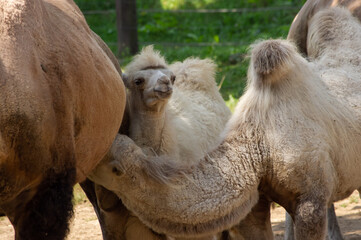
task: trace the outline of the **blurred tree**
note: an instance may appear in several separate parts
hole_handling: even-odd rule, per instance
[[[139,49],[138,45],[137,22],[136,0],[115,0],[116,2],[117,27],[118,37],[118,42],[119,56],[125,56],[130,54],[133,55],[137,53]]]

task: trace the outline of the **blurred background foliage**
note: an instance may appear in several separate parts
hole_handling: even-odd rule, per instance
[[[159,49],[169,62],[181,61],[190,56],[213,59],[219,65],[216,77],[218,83],[222,83],[221,92],[228,105],[233,108],[243,92],[246,82],[246,76],[248,65],[247,54],[250,44],[259,39],[280,38],[286,38],[291,22],[306,0],[137,0],[137,14],[139,47],[152,44]],[[106,42],[117,56],[117,42],[115,0],[74,0],[83,12],[91,28]],[[119,57],[122,68],[131,60],[131,56]],[[202,9],[202,12],[192,11]]]

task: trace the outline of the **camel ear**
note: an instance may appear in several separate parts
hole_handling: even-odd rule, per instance
[[[124,73],[123,72],[121,76],[123,81],[123,82],[126,87],[129,88],[129,77]]]

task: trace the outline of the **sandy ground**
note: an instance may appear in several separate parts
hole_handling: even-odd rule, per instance
[[[349,198],[336,203],[335,206],[336,212],[340,226],[346,240],[361,240],[361,201],[358,195],[358,192],[354,192]],[[102,240],[101,231],[96,216],[91,205],[87,200],[82,203],[76,205],[74,218],[71,224],[71,231],[68,237],[68,240]],[[272,210],[271,216],[272,218],[272,224],[275,237],[275,240],[279,240],[283,239],[284,230],[285,212],[282,207],[277,207]],[[0,217],[0,240],[10,240],[14,239],[14,232],[10,223],[6,217]]]

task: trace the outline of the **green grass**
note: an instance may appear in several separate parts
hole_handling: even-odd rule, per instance
[[[83,203],[87,201],[87,198],[85,194],[81,188],[79,184],[77,184],[74,186],[73,199],[73,204],[75,205]]]
[[[218,83],[224,78],[221,92],[226,101],[230,101],[228,105],[234,105],[235,101],[243,92],[246,82],[246,77],[248,62],[245,58],[251,43],[258,39],[285,38],[291,23],[298,10],[305,1],[301,0],[226,0],[137,0],[138,16],[138,35],[140,47],[149,44],[154,44],[156,49],[160,50],[169,62],[179,61],[191,56],[195,56],[203,58],[207,57],[215,60],[219,68],[216,78]],[[99,34],[117,56],[117,45],[116,18],[115,11],[110,11],[102,15],[97,14],[85,15],[89,25],[95,32]],[[296,7],[291,9],[272,11],[251,11],[239,13],[188,13],[164,12],[147,12],[146,9],[198,9],[249,8],[280,7],[278,6]],[[103,10],[115,10],[115,0],[75,0],[82,11]],[[130,61],[131,57],[121,57],[122,68]],[[210,46],[203,46],[185,45],[196,43],[206,43]],[[225,43],[236,43],[230,46],[217,45]],[[178,43],[183,45],[168,45]]]

